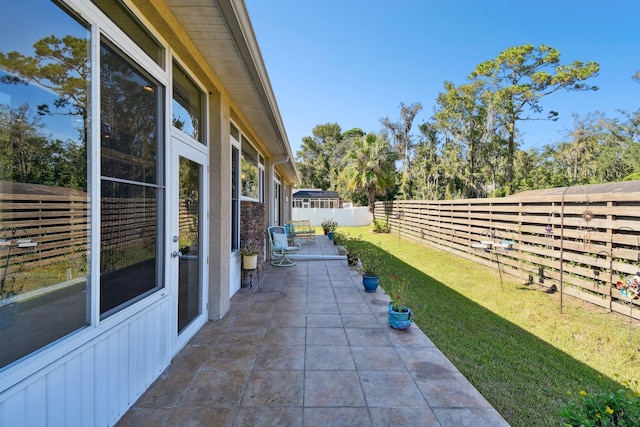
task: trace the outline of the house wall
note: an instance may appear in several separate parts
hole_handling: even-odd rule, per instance
[[[229,243],[231,239],[231,210],[230,182],[231,176],[231,147],[229,143],[230,125],[230,103],[217,92],[213,92],[209,97],[210,101],[209,127],[211,139],[210,152],[210,200],[220,202],[212,203],[210,212],[209,261],[210,268],[209,275],[209,319],[215,320],[220,319],[227,313],[230,307],[230,286],[222,286],[231,282],[230,255]]]
[[[208,132],[209,176],[208,199],[212,201],[209,211],[209,224],[207,260],[208,276],[208,305],[204,313],[180,339],[176,338],[173,310],[175,301],[171,293],[176,288],[169,285],[105,319],[93,314],[87,326],[0,371],[0,426],[72,426],[113,425],[164,370],[181,347],[207,319],[220,319],[230,310],[230,283],[238,278],[231,273],[231,264],[235,260],[230,250],[231,230],[230,164],[231,150],[229,139],[231,118],[233,114],[243,127],[251,128],[213,72],[208,68],[184,31],[170,13],[165,3],[136,0],[128,3],[138,7],[142,21],[154,29],[170,47],[166,54],[176,53],[185,68],[203,85],[208,97]],[[88,0],[68,0],[70,7],[79,7],[93,17],[93,7]],[[283,210],[288,217],[291,184],[283,179]],[[169,151],[171,132],[167,132],[165,149]],[[171,96],[170,84],[163,82],[167,88],[167,97]],[[95,313],[98,302],[92,301],[91,308]],[[115,30],[114,26],[103,30],[107,32]]]
[[[64,350],[73,347],[73,343],[56,349],[59,359],[0,394],[0,426],[50,426],[81,427],[113,424],[168,365],[170,354],[165,332],[170,329],[168,322],[168,299],[166,298],[129,317],[123,322],[110,325],[101,333],[97,333],[92,340],[69,351]],[[11,374],[0,377],[1,385],[14,379]]]

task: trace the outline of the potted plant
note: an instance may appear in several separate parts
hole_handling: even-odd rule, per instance
[[[343,233],[336,231],[334,231],[333,234],[333,241],[334,245],[343,245],[345,241],[346,237]]]
[[[350,266],[357,266],[359,258],[358,256],[356,239],[353,238],[346,235],[342,235],[341,238],[342,242],[341,243],[344,248],[346,252],[348,264]]]
[[[258,248],[257,246],[249,243],[245,243],[240,249],[240,252],[242,256],[242,263],[243,269],[248,270],[252,270],[257,268]]]
[[[362,275],[363,279],[363,285],[366,292],[375,292],[379,284],[380,275],[382,268],[381,249],[375,246],[364,246],[359,249],[358,255],[360,260],[360,264],[358,264],[358,268]]]
[[[390,298],[387,311],[388,315],[388,324],[393,328],[403,330],[409,328],[413,322],[413,313],[411,309],[406,307],[409,287],[408,281],[404,278],[394,275],[392,275],[390,280],[387,293]]]
[[[324,234],[328,236],[329,240],[333,238],[333,234],[335,231],[338,225],[336,221],[332,219],[326,219],[326,218],[322,220],[321,226],[323,229]]]

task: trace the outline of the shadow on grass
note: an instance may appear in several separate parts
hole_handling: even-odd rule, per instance
[[[408,304],[414,312],[416,324],[429,338],[500,413],[512,426],[558,426],[563,424],[560,412],[570,398],[566,391],[585,390],[589,392],[621,389],[622,385],[520,327],[488,310],[465,296],[371,243],[360,240],[352,240],[347,244],[350,251],[378,251],[387,272],[381,275],[381,287],[388,281],[392,273],[404,276],[411,284]],[[521,290],[533,289],[523,285]]]

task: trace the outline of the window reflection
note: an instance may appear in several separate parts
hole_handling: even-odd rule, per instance
[[[201,168],[199,164],[184,157],[180,157],[179,164],[179,245],[181,254],[179,258],[178,293],[178,329],[179,333],[201,313],[200,272],[200,207],[200,192]]]
[[[162,95],[159,85],[127,62],[113,49],[103,44],[101,48],[101,117],[102,175],[110,177],[130,180],[153,184],[158,183],[157,170],[157,142],[159,134],[159,120],[161,104],[158,99]]]
[[[158,212],[158,190],[151,187],[115,182],[103,181],[102,186],[101,219],[101,268],[100,313],[103,314],[138,300],[158,287],[158,265],[162,261],[158,259],[157,249],[159,244],[157,224]]]
[[[100,312],[104,317],[129,305],[161,287],[163,282],[162,232],[163,216],[162,210],[164,194],[162,170],[162,110],[164,90],[161,86],[127,60],[124,55],[103,43],[101,47],[101,163],[102,167],[101,232]]]
[[[232,146],[231,163],[231,243],[231,250],[234,251],[239,249],[239,226],[240,204],[239,183],[240,179],[239,174],[240,153],[237,147]]]
[[[88,95],[90,62],[88,26],[76,21],[52,2],[26,0],[4,4],[0,16],[0,204],[2,208],[0,221],[0,369],[37,350],[87,325],[89,214],[90,198],[87,187]]]
[[[172,110],[172,122],[173,126],[182,131],[194,139],[204,143],[202,128],[203,121],[204,99],[202,92],[191,79],[175,62],[173,65],[173,87]]]
[[[258,200],[259,198],[259,185],[258,162],[258,153],[248,141],[243,139],[242,147],[241,168],[242,196]]]

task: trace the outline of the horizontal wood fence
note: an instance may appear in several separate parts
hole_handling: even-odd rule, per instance
[[[86,194],[34,194],[0,193],[0,278],[8,277],[15,274],[21,275],[62,262],[74,261],[78,263],[78,267],[86,270],[89,244],[90,202]],[[157,215],[155,203],[142,199],[116,199],[104,198],[101,203],[101,232],[102,236],[101,249],[107,253],[119,253],[119,262],[113,263],[106,259],[102,260],[102,267],[108,270],[120,268],[128,261],[124,257],[133,250],[138,251],[146,245],[156,246],[156,227]],[[180,213],[180,233],[189,234],[197,220],[197,214],[181,200]],[[19,247],[17,239],[28,239],[36,243],[36,247]]]
[[[88,211],[89,202],[86,196],[69,195],[21,194],[1,193],[0,198],[0,238],[10,243],[0,251],[0,262],[3,276],[20,271],[29,271],[64,260],[83,259],[88,245],[88,228],[89,224]],[[29,238],[36,243],[35,247],[20,248],[16,240]]]
[[[624,297],[612,284],[619,280],[619,276],[634,276],[640,269],[640,192],[629,193],[579,194],[554,195],[437,201],[401,201],[376,203],[376,219],[388,219],[392,232],[494,268],[517,277],[528,283],[532,282],[548,287],[554,285],[566,295],[572,296],[640,320],[640,300]]]

